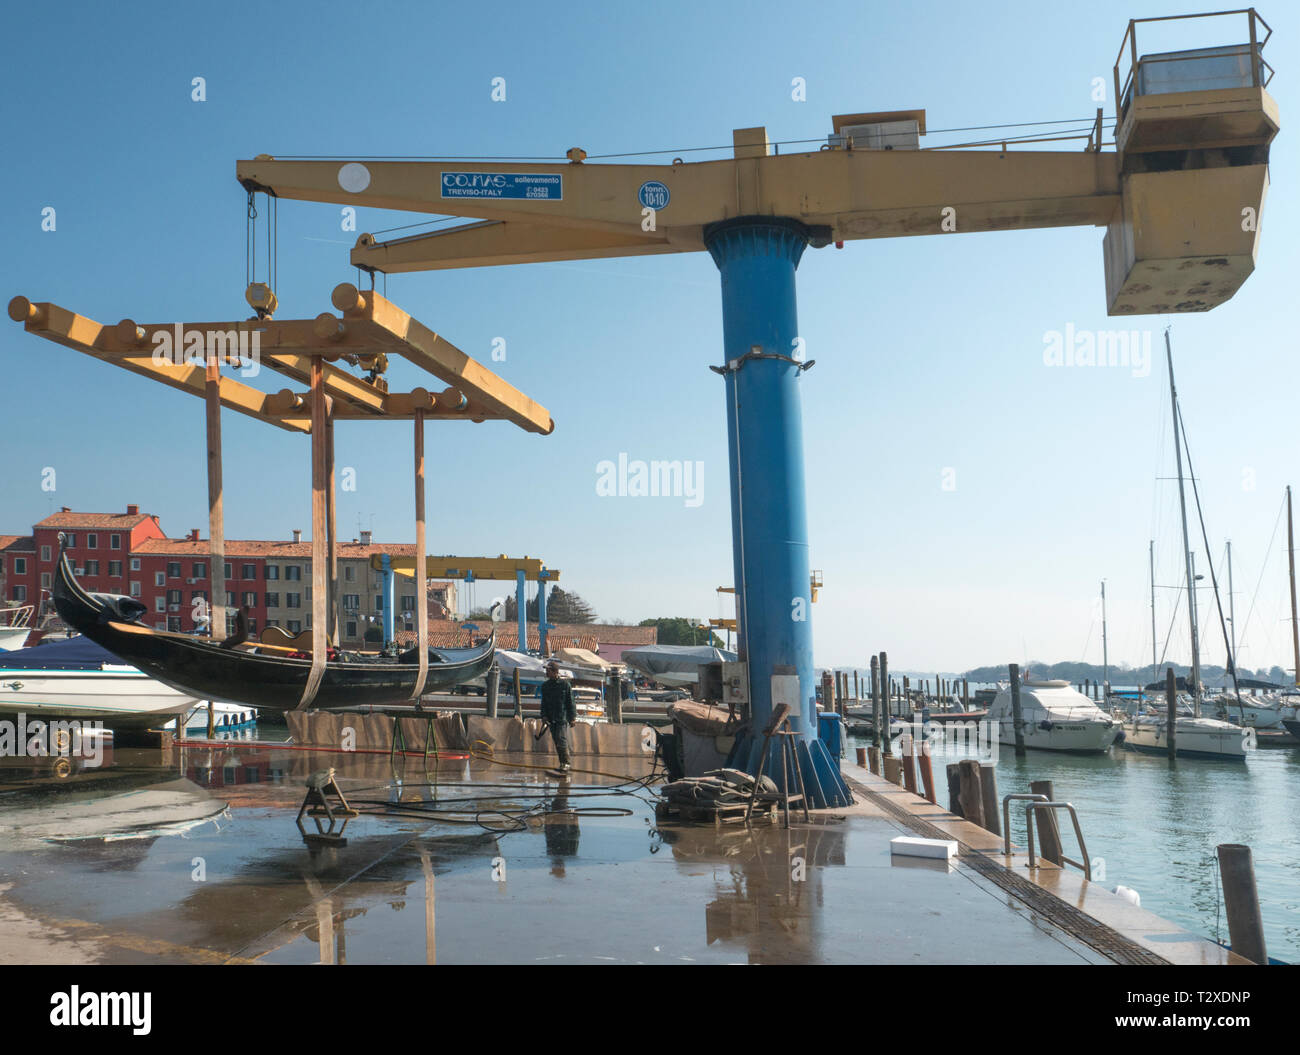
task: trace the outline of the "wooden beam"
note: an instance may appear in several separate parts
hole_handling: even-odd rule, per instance
[[[209,603],[209,632],[213,641],[225,640],[226,635],[226,583],[224,571],[224,531],[220,389],[221,385],[220,364],[216,356],[209,354],[206,366],[206,407],[207,474],[209,509],[209,530],[211,566],[209,580],[212,587],[212,596]],[[209,707],[209,736],[213,733],[213,713]],[[183,736],[185,730],[178,730],[178,735]]]
[[[335,463],[334,424],[333,415],[327,413],[325,421],[326,472],[328,479],[327,506],[329,633],[329,640],[336,648],[339,644],[339,607],[338,584],[336,480]]]
[[[312,663],[307,683],[296,709],[303,710],[310,706],[322,680],[327,659],[328,605],[328,559],[327,548],[328,526],[327,469],[328,465],[327,446],[328,440],[327,411],[322,362],[314,359],[311,380],[311,394],[312,446],[311,451],[312,487]]]

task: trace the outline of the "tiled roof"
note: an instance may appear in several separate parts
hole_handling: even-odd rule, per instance
[[[0,551],[11,551],[23,553],[28,552],[35,552],[35,541],[34,536],[0,535]]]
[[[548,645],[552,650],[561,647],[583,648],[596,652],[600,643],[613,644],[653,644],[657,642],[657,627],[619,627],[596,624],[558,624],[548,634]],[[429,618],[429,640],[431,647],[442,648],[469,647],[471,632],[462,629],[462,621]],[[517,622],[511,621],[492,624],[486,620],[477,620],[478,631],[472,633],[476,641],[485,638],[493,624],[496,628],[498,648],[513,650],[517,648],[518,638]],[[540,637],[535,623],[528,626],[528,648],[535,650],[540,648]],[[398,642],[409,646],[415,642],[415,631],[398,630],[397,637]],[[617,631],[636,631],[633,641],[614,641],[610,634]]]
[[[311,560],[313,551],[311,541],[302,542],[263,540],[240,540],[226,539],[225,544],[225,557],[259,557],[277,559],[294,559]],[[133,553],[201,557],[210,556],[210,541],[206,539],[185,539],[147,539],[134,549]],[[340,542],[335,545],[338,559],[367,559],[374,554],[387,553],[393,556],[413,556],[414,544],[364,544],[349,542]]]
[[[584,628],[595,635],[598,640],[607,644],[630,645],[650,645],[657,644],[658,628],[654,626],[646,627],[618,625],[590,624]]]
[[[142,523],[153,519],[152,515],[123,513],[117,514],[99,513],[61,512],[48,516],[33,526],[37,528],[52,528],[95,529],[128,531]]]

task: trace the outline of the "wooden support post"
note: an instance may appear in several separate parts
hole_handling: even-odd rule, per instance
[[[859,746],[855,748],[856,758],[856,763],[859,767],[866,768],[867,766],[867,748]]]
[[[209,699],[207,711],[207,729],[206,731],[207,739],[212,740],[215,736],[215,703]],[[184,736],[183,719],[178,725],[178,733],[181,738]]]
[[[327,408],[322,359],[314,355],[311,360],[311,412],[312,522],[312,664],[304,690],[296,709],[305,710],[314,699],[323,676],[327,659],[328,607],[328,572],[327,549],[328,520],[327,437]]]
[[[614,724],[622,724],[623,718],[622,695],[621,675],[616,670],[609,673],[607,691],[609,712],[606,716],[607,720]]]
[[[221,380],[219,359],[214,348],[210,347],[207,352],[205,376],[205,392],[209,518],[210,579],[211,595],[208,609],[210,638],[218,642],[226,639],[226,596],[223,499],[223,484],[220,385]]]
[[[934,804],[938,804],[935,789],[931,755],[923,748],[918,757],[918,761],[925,798]]]
[[[879,657],[874,655],[870,658],[870,687],[872,707],[873,729],[873,741],[878,756],[881,747],[882,737],[881,681],[879,675]],[[873,772],[879,772],[878,767],[873,767]]]
[[[1000,804],[996,780],[996,771],[994,765],[990,763],[985,763],[980,766],[982,797],[983,795],[984,827],[995,835],[1002,835],[999,806]]]
[[[885,779],[897,785],[901,786],[903,782],[902,773],[903,764],[902,759],[887,754],[883,759],[883,766]]]
[[[1058,865],[1063,865],[1062,848],[1055,812],[1051,810],[1034,810],[1036,820],[1041,856],[1046,860]],[[1055,801],[1053,781],[1047,780],[1030,782],[1030,793],[1045,795],[1048,801]]]
[[[910,731],[903,734],[901,748],[901,761],[903,769],[903,783],[907,791],[916,794],[917,788],[914,761],[914,757],[916,746]]]
[[[428,672],[428,613],[426,544],[425,469],[425,410],[417,407],[414,413],[415,507],[416,519],[415,572],[416,602],[416,627],[418,658],[418,673],[413,696],[418,711]]]
[[[859,674],[858,670],[855,668],[853,672],[853,698],[855,703],[857,703],[861,700]]]
[[[494,663],[486,676],[486,716],[495,719],[498,715],[498,708],[500,673],[499,667]]]
[[[881,752],[879,747],[875,745],[870,745],[867,750],[867,758],[870,771],[877,776],[881,775],[882,770],[881,761]]]
[[[1267,965],[1268,960],[1251,850],[1249,846],[1237,844],[1220,844],[1217,849],[1231,947],[1233,952],[1256,964]]]
[[[963,816],[961,801],[961,784],[960,763],[949,763],[946,768],[946,773],[948,789],[949,812],[959,817]]]
[[[1176,680],[1173,667],[1167,668],[1166,685],[1167,719],[1167,754],[1170,761],[1176,759],[1176,734],[1177,700]]]
[[[959,800],[964,818],[982,827],[986,827],[980,765],[976,759],[963,759],[958,764],[960,779]]]
[[[1020,678],[1018,664],[1009,664],[1010,686],[1012,705],[1015,751],[1016,757],[1023,757],[1025,753],[1023,721],[1020,696]]]
[[[910,680],[908,676],[903,676],[902,681],[902,698],[900,702],[900,716],[907,717],[911,709],[910,692]]]
[[[515,667],[512,673],[513,687],[513,691],[515,699],[515,713],[516,717],[522,717],[522,695],[519,668]]]
[[[887,756],[892,753],[892,740],[889,734],[889,728],[892,711],[889,694],[890,680],[888,670],[887,653],[883,651],[879,654],[880,680],[884,697],[877,727],[882,754]]]
[[[328,602],[328,640],[336,648],[340,642],[337,550],[336,546],[338,530],[337,525],[335,466],[334,423],[332,414],[327,414],[325,427],[326,439],[326,471],[328,479],[327,504],[327,526]]]

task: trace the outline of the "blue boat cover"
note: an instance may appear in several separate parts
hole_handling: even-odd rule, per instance
[[[0,669],[51,670],[73,670],[98,669],[103,663],[123,665],[123,661],[82,634],[71,638],[46,642],[28,648],[0,653]]]

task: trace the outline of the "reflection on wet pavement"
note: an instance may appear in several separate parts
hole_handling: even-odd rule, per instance
[[[323,754],[237,743],[169,752],[119,751],[99,769],[61,776],[24,769],[0,771],[0,962],[241,962],[310,963],[635,962],[1086,962],[1096,954],[1013,903],[998,889],[964,868],[905,868],[891,862],[888,841],[903,830],[893,821],[861,810],[784,830],[768,823],[754,828],[658,825],[643,759],[601,759],[601,768],[628,771],[627,779],[578,773],[564,783],[543,771],[477,760]],[[305,846],[294,822],[309,774],[331,766],[348,801],[362,811],[346,828],[346,846]]]

